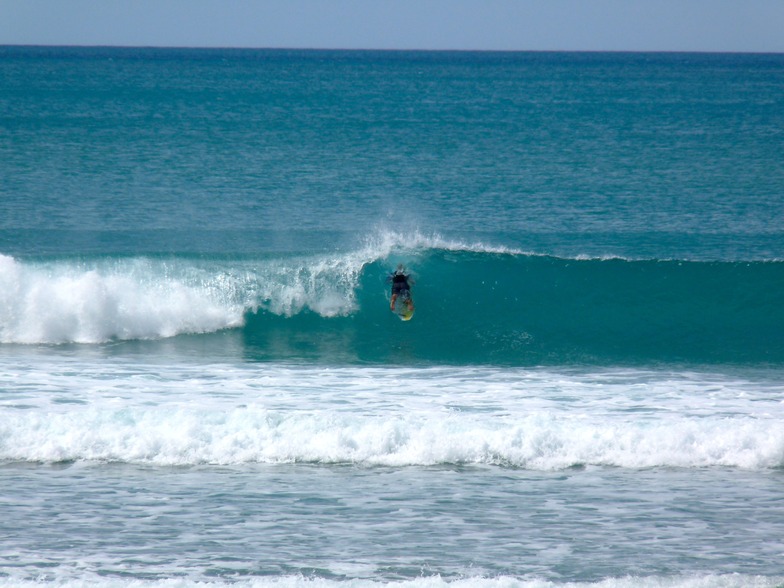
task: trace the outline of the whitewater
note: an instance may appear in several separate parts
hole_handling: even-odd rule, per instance
[[[223,588],[779,588],[784,585],[784,501],[784,199],[784,61],[775,55],[388,52],[0,47],[0,587]],[[400,263],[410,271],[417,314],[405,323],[389,312],[389,275]]]
[[[513,370],[487,367],[360,368],[277,365],[258,367],[230,364],[170,366],[113,360],[44,360],[19,357],[20,366],[3,374],[4,411],[0,460],[50,463],[88,461],[174,466],[209,464],[221,465],[299,463],[375,466],[487,465],[542,470],[604,465],[629,468],[729,466],[760,471],[784,467],[783,386],[766,381],[764,371],[751,378],[734,378],[708,373],[673,373],[626,369],[551,371],[542,368]],[[46,389],[46,396],[29,392]]]

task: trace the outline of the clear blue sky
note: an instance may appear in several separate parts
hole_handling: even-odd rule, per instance
[[[166,46],[425,49],[698,51],[739,51],[784,52],[784,0],[0,0],[0,44]]]

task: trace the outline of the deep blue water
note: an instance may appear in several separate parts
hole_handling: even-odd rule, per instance
[[[784,55],[301,51],[0,47],[0,503],[0,586],[324,585],[509,586],[776,586],[782,584],[784,402]],[[401,262],[412,272],[416,315],[405,323],[389,312],[387,275]]]

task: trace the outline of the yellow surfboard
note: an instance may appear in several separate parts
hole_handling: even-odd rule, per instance
[[[413,317],[415,309],[413,303],[413,299],[409,298],[405,300],[398,298],[395,303],[395,308],[394,312],[401,320],[405,321],[409,321]]]

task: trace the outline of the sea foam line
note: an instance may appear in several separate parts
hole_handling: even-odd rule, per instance
[[[475,414],[416,415],[372,417],[321,410],[308,412],[272,410],[256,406],[243,406],[224,411],[203,411],[184,408],[107,407],[57,411],[6,411],[0,418],[0,460],[38,462],[99,461],[174,465],[268,463],[295,463],[352,464],[395,467],[449,464],[484,464],[540,470],[555,470],[577,466],[591,465],[633,468],[664,467],[735,467],[753,469],[784,467],[784,423],[776,419],[726,418],[681,419],[656,422],[557,417],[543,413],[508,418],[482,417]]]

